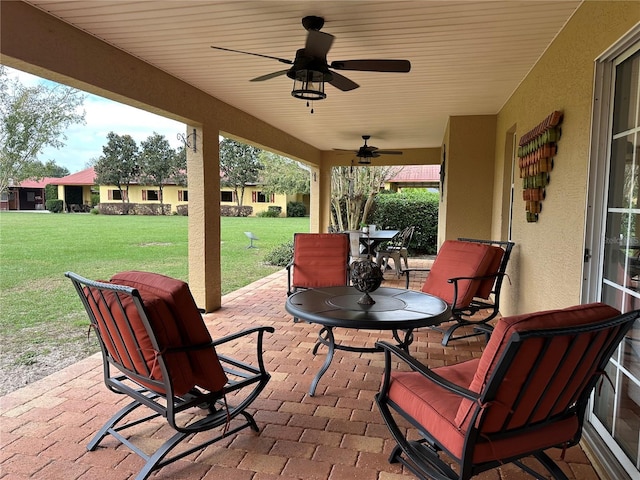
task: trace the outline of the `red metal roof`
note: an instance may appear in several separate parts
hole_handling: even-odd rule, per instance
[[[56,181],[48,182],[58,185],[95,185],[95,172],[93,167],[91,167],[76,173],[69,175],[65,177],[52,179]]]
[[[408,165],[403,167],[401,171],[396,175],[388,180],[389,182],[396,183],[437,183],[440,179],[440,165]]]
[[[15,186],[22,188],[38,188],[42,189],[46,187],[47,184],[52,184],[61,179],[54,177],[45,177],[40,180],[36,180],[30,179],[22,181],[21,183]]]

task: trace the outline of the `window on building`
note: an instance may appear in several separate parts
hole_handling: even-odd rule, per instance
[[[231,191],[221,191],[221,202],[232,202],[233,200],[233,192]]]
[[[179,190],[178,193],[178,201],[188,201],[188,190]]]
[[[266,195],[262,192],[254,192],[256,191],[252,192],[252,199],[253,203],[273,203],[274,201],[274,196],[273,194],[269,195]]]
[[[158,201],[159,199],[159,191],[157,190],[142,190],[142,200],[145,201]]]
[[[123,195],[125,200],[126,200],[127,194],[126,196],[126,192],[116,189],[114,190],[108,190],[108,199],[111,200],[123,200]]]

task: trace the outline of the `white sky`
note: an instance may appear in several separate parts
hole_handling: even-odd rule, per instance
[[[68,168],[70,174],[86,169],[90,160],[99,158],[102,154],[102,147],[107,143],[107,134],[112,131],[120,135],[128,134],[140,145],[141,141],[145,140],[155,132],[165,136],[173,148],[180,147],[181,141],[177,139],[178,134],[185,134],[185,125],[181,123],[132,107],[84,92],[85,97],[84,106],[86,124],[74,124],[65,131],[67,138],[65,146],[59,149],[51,148],[46,148],[39,154],[38,159],[44,163],[53,159],[57,165]],[[41,83],[52,85],[54,83],[18,70],[6,67],[10,77],[17,78],[25,86],[35,85]]]

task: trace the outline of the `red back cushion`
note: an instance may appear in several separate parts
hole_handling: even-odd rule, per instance
[[[98,330],[109,354],[126,368],[142,377],[137,379],[143,385],[160,393],[166,393],[165,389],[144,381],[144,377],[163,383],[162,372],[156,357],[158,351],[154,348],[148,333],[131,296],[110,291],[102,291],[102,295],[96,288],[85,288],[84,292],[90,307],[98,320]],[[160,350],[180,346],[179,336],[172,313],[165,302],[158,296],[148,293],[143,296],[143,303]],[[165,356],[170,373],[174,391],[179,395],[186,393],[194,384],[188,359],[185,353],[173,353]]]
[[[292,286],[296,288],[311,288],[337,286],[347,285],[347,271],[349,252],[349,237],[345,234],[318,234],[296,233],[294,237],[294,249]]]
[[[447,280],[455,277],[471,277],[485,275],[489,267],[495,263],[495,250],[490,245],[456,240],[447,240],[442,245],[438,253],[427,278],[422,288],[423,292],[439,297],[451,305],[454,300],[454,285]],[[458,294],[456,306],[457,308],[469,305],[481,284],[481,280],[463,280],[458,282]]]
[[[498,246],[494,246],[490,245],[489,247],[492,254],[492,258],[484,275],[490,275],[498,273],[505,251],[504,249]],[[475,296],[480,298],[487,299],[492,291],[494,283],[496,282],[497,277],[493,277],[488,279],[483,280],[479,286]]]
[[[112,277],[111,282],[132,287],[139,290],[143,299],[149,294],[163,298],[172,314],[171,318],[175,319],[175,329],[179,346],[191,346],[211,343],[211,336],[205,325],[201,315],[186,283],[179,280],[155,273],[135,271],[129,271],[116,274]],[[218,391],[226,384],[227,378],[217,356],[215,349],[211,347],[190,351],[186,354],[189,360],[195,384],[212,391]]]
[[[563,400],[567,400],[578,391],[587,374],[579,365],[590,368],[595,357],[584,356],[584,352],[590,351],[589,355],[596,355],[600,344],[605,341],[605,334],[580,335],[567,357],[570,338],[565,336],[554,338],[552,345],[544,353],[542,363],[534,369],[537,373],[532,377],[529,372],[534,370],[533,365],[542,352],[540,339],[529,340],[520,350],[510,369],[502,380],[496,399],[484,424],[483,431],[489,432],[501,430],[508,415],[511,415],[510,428],[526,420],[535,406],[537,416],[545,416],[551,409],[562,408]],[[469,389],[478,393],[482,392],[496,367],[512,335],[517,332],[553,329],[589,324],[606,320],[618,316],[621,312],[601,302],[575,306],[564,309],[539,312],[503,318],[498,321],[480,360]],[[511,408],[525,382],[534,386],[533,391],[544,392],[558,392],[551,396],[553,404],[540,405],[538,396],[532,396],[520,405],[520,411],[513,412]],[[466,422],[473,403],[465,398],[460,405],[455,420],[456,424],[459,428]]]

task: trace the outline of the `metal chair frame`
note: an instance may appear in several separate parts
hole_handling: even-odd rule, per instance
[[[402,230],[398,236],[397,240],[392,242],[384,249],[378,251],[377,255],[376,262],[384,272],[388,266],[389,259],[393,259],[397,277],[401,276],[403,272],[401,261],[402,259],[404,262],[405,270],[408,269],[408,248],[412,239],[415,230],[415,226],[409,226]]]
[[[102,353],[104,382],[108,389],[114,393],[128,395],[133,400],[114,415],[95,435],[87,446],[87,451],[93,451],[107,435],[111,435],[143,459],[145,463],[135,480],[145,480],[152,472],[206,447],[247,427],[257,432],[259,429],[253,417],[246,409],[257,397],[269,381],[271,375],[266,371],[262,355],[264,332],[274,332],[273,327],[256,327],[223,337],[206,344],[188,346],[183,348],[162,348],[151,325],[140,291],[134,288],[89,280],[71,272],[64,274],[70,278],[83,304],[98,338]],[[222,367],[229,380],[222,390],[213,392],[194,386],[186,395],[175,395],[166,356],[179,352],[214,348],[250,335],[256,336],[256,354],[255,365],[233,359],[224,355],[217,355]],[[139,345],[125,307],[127,297],[132,301],[154,349],[158,366],[161,372],[161,379],[152,378],[151,372],[126,367],[143,356],[140,348],[128,349],[125,358],[119,358],[109,351],[105,342],[132,342]],[[129,437],[125,436],[122,432],[157,417],[164,417],[175,433],[155,451],[148,454]],[[208,431],[219,428],[217,434],[170,456],[170,452],[181,443],[197,433]],[[116,316],[125,318],[128,326],[114,334],[111,327],[109,339],[101,337],[99,325],[116,326]],[[151,413],[141,418],[127,418],[141,406],[150,409]],[[229,424],[236,417],[244,418],[239,424]],[[237,403],[233,405],[227,402],[228,398]]]
[[[543,451],[551,447],[566,448],[580,442],[586,409],[592,391],[604,373],[608,361],[635,321],[640,318],[640,309],[601,322],[573,327],[523,332],[515,332],[511,337],[496,367],[482,391],[477,393],[443,378],[403,350],[385,342],[377,342],[385,354],[385,370],[381,389],[375,398],[384,420],[397,443],[389,458],[390,463],[400,462],[419,478],[441,480],[466,480],[480,473],[512,462],[537,479],[547,478],[520,461],[524,458],[532,455],[547,469],[555,480],[568,480],[562,469]],[[428,431],[396,403],[388,398],[392,370],[397,364],[396,360],[443,388],[459,396],[474,402],[464,436],[464,445],[460,459],[445,449],[438,438],[438,432]],[[557,394],[546,389],[541,393],[532,385],[531,378],[546,369],[540,366],[551,341],[559,336],[567,336],[569,346],[564,354],[566,359],[580,334],[595,334],[606,330],[604,346],[599,352],[594,341],[586,350],[597,352],[588,375],[577,373],[584,366],[579,362],[572,368],[580,382],[580,387],[561,412],[548,413],[544,419],[533,422],[532,418],[540,405],[558,405]],[[538,345],[540,353],[535,360],[533,369],[510,409],[511,414],[527,402],[529,393],[541,397],[532,405],[529,417],[514,428],[510,426],[511,416],[507,417],[500,431],[491,433],[483,431],[483,424],[492,409],[498,402],[493,402],[509,369],[517,368],[517,354],[531,344]],[[500,450],[491,450],[496,459],[488,461],[473,462],[476,445],[512,438],[517,442],[524,435],[566,420],[575,416],[578,426],[577,431],[560,445],[554,444],[531,450],[522,449],[517,455],[502,458]],[[396,417],[407,420],[420,436],[419,440],[409,440],[407,429],[399,426]],[[564,377],[568,374],[560,363],[556,369],[545,373],[552,379],[556,375]],[[448,455],[446,461],[440,458],[441,452]],[[457,471],[451,468],[451,459],[457,466]],[[588,352],[583,352],[581,358],[587,358]],[[521,411],[519,418],[524,418]]]
[[[452,319],[456,322],[446,329],[438,327],[431,327],[443,333],[442,345],[446,346],[449,341],[484,335],[488,339],[493,328],[488,323],[499,314],[503,278],[507,276],[506,271],[513,247],[516,243],[509,241],[486,240],[466,238],[458,238],[459,241],[471,242],[502,247],[504,252],[497,272],[489,275],[473,277],[449,277],[448,282],[454,285],[454,299],[451,306],[452,310]],[[462,306],[457,304],[458,296],[458,282],[465,280],[484,280],[492,278],[496,279],[489,295],[492,300],[474,297],[469,305]],[[405,277],[405,287],[409,289],[410,276],[411,272],[423,271],[427,272],[431,269],[417,268],[413,268],[402,271]],[[474,326],[473,332],[455,336],[454,331],[465,326]],[[489,315],[478,317],[479,312],[489,310]]]

